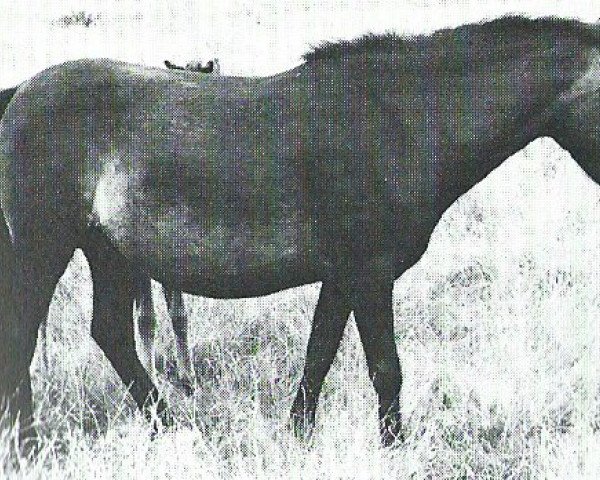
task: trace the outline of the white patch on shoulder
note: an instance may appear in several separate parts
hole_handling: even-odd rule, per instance
[[[127,203],[130,178],[126,171],[119,171],[119,168],[112,162],[108,162],[103,171],[96,186],[93,204],[93,214],[99,223],[106,226],[112,223],[119,222]]]
[[[569,90],[561,95],[560,99],[563,101],[572,101],[583,95],[594,92],[600,88],[600,50],[593,48],[589,57],[589,62],[588,67],[584,74],[573,84]]]

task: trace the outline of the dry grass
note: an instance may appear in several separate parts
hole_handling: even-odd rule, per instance
[[[265,478],[418,478],[558,478],[597,478],[600,474],[600,364],[599,297],[598,190],[550,141],[537,142],[462,199],[444,217],[423,260],[397,282],[394,301],[398,343],[405,376],[402,401],[407,441],[394,450],[383,450],[378,445],[375,398],[354,323],[350,322],[340,351],[324,388],[313,445],[309,449],[289,435],[287,415],[300,375],[318,284],[248,301],[219,301],[187,297],[198,382],[194,399],[171,398],[179,425],[150,441],[149,427],[134,409],[130,398],[89,336],[91,293],[87,268],[81,255],[77,255],[62,281],[52,307],[49,331],[52,339],[50,371],[43,372],[35,358],[33,365],[35,400],[46,440],[38,459],[23,459],[19,476],[26,478]],[[162,330],[159,347],[168,365],[174,355],[164,305],[158,301]],[[0,430],[0,452],[6,452],[15,432]],[[2,456],[6,476],[16,475]],[[84,435],[84,426],[95,432]]]

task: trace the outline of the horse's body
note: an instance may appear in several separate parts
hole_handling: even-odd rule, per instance
[[[141,405],[156,391],[134,353],[131,327],[132,279],[140,272],[172,288],[211,297],[232,298],[261,295],[316,281],[323,282],[309,341],[304,375],[292,410],[297,426],[311,428],[321,384],[335,356],[349,313],[353,311],[379,401],[383,440],[388,444],[400,430],[399,396],[401,377],[393,329],[392,282],[423,255],[433,228],[449,205],[508,157],[539,136],[551,135],[567,148],[594,179],[600,175],[594,154],[598,153],[599,27],[571,21],[507,18],[481,25],[472,25],[409,40],[391,36],[365,38],[318,48],[297,68],[268,78],[198,77],[190,73],[150,69],[106,60],[72,62],[45,70],[20,88],[0,124],[0,197],[7,219],[18,264],[17,317],[1,316],[1,330],[11,333],[0,338],[0,392],[8,396],[26,376],[35,340],[31,334],[45,317],[54,287],[75,247],[83,248],[90,264],[94,285],[93,335]],[[30,413],[30,397],[24,388],[16,404]]]

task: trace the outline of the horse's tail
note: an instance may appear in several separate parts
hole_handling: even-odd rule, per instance
[[[16,313],[16,305],[14,295],[13,287],[16,271],[16,260],[7,224],[2,210],[0,210],[0,325],[4,326],[9,324],[10,320]]]
[[[13,283],[15,272],[15,258],[6,220],[4,216],[4,212],[0,208],[0,324],[7,315],[13,315],[10,311],[14,305],[13,290]],[[4,113],[8,106],[18,87],[15,87],[0,91],[0,119]]]
[[[3,211],[0,208],[0,325],[7,325],[10,320],[16,313],[16,307],[13,289],[13,284],[15,277],[16,270],[15,257],[7,224]],[[17,87],[12,88],[0,91],[0,120],[9,103],[16,91]]]
[[[0,91],[0,118],[1,118],[9,103],[12,98],[17,90],[18,87],[15,87]]]

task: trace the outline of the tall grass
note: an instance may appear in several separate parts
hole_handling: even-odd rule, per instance
[[[304,354],[319,284],[256,299],[226,302],[186,296],[197,377],[195,396],[185,399],[163,375],[161,388],[170,399],[177,423],[151,440],[150,430],[103,355],[90,338],[91,287],[85,258],[78,252],[57,289],[49,320],[50,364],[47,372],[35,357],[32,367],[35,402],[44,442],[38,457],[22,460],[18,473],[5,454],[0,453],[5,475],[27,478],[257,478],[261,479],[382,478],[505,478],[597,478],[600,474],[600,328],[598,322],[600,312],[598,219],[600,196],[597,188],[549,140],[542,140],[508,162],[449,210],[433,235],[428,253],[397,282],[394,294],[396,335],[404,373],[402,403],[406,441],[393,450],[379,448],[375,399],[354,322],[350,320],[340,351],[323,388],[314,440],[310,446],[299,443],[289,432],[288,413],[302,370]],[[164,302],[158,301],[161,330],[158,347],[168,374],[175,357]],[[0,429],[0,452],[7,452],[16,432]]]

